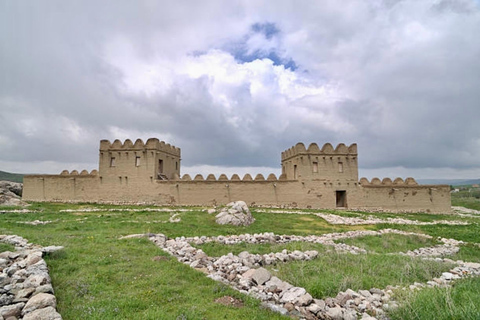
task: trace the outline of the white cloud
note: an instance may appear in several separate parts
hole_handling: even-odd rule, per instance
[[[479,102],[480,46],[476,31],[480,29],[480,6],[471,0],[333,1],[296,3],[284,0],[273,3],[265,1],[220,3],[213,1],[181,3],[112,1],[69,3],[52,2],[26,5],[20,2],[2,6],[0,10],[0,73],[5,76],[0,78],[0,162],[9,166],[16,161],[39,168],[45,160],[68,164],[79,162],[94,163],[97,157],[96,150],[100,139],[133,139],[154,136],[181,147],[186,168],[205,166],[277,168],[280,152],[299,141],[323,143],[358,142],[362,169],[389,168],[395,172],[433,175],[429,169],[448,175],[478,174],[480,152]]]

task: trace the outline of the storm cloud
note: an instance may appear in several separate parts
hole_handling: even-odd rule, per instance
[[[422,178],[474,178],[480,176],[480,37],[480,3],[474,0],[330,1],[276,1],[179,1],[1,1],[0,6],[0,171],[58,173],[63,169],[95,169],[99,139],[130,139],[156,137],[182,148],[183,173],[231,173],[280,171],[280,152],[299,142],[359,144],[360,175],[411,176]]]

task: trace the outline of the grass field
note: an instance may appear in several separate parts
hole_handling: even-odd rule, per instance
[[[304,243],[292,243],[284,245],[268,244],[259,245],[241,244],[230,246],[215,244],[207,244],[200,246],[209,256],[220,256],[230,252],[268,253],[284,250],[316,250],[321,253],[316,260],[274,265],[271,269],[281,278],[294,284],[303,286],[316,297],[335,296],[340,289],[367,289],[398,284],[407,286],[415,281],[424,282],[448,269],[448,265],[399,256],[392,253],[436,244],[438,236],[478,243],[480,239],[479,218],[461,219],[473,223],[468,226],[435,225],[431,226],[374,225],[356,226],[331,225],[315,215],[299,215],[252,212],[257,221],[249,227],[218,226],[214,220],[214,215],[209,215],[200,208],[181,208],[187,211],[178,211],[181,221],[177,223],[167,222],[173,213],[148,211],[148,207],[79,204],[35,203],[29,207],[34,213],[6,213],[0,215],[0,234],[17,234],[40,246],[63,245],[66,249],[46,257],[58,302],[58,310],[65,319],[288,319],[260,307],[260,303],[208,278],[204,274],[176,261],[146,239],[133,239],[119,240],[120,236],[138,233],[163,233],[169,237],[186,236],[208,236],[268,232],[292,235],[322,234],[352,230],[376,230],[384,228],[400,229],[432,235],[434,239],[393,235],[360,238],[341,241],[349,244],[363,247],[372,253],[364,255],[339,254],[324,246]],[[432,305],[456,291],[460,296],[476,289],[479,283],[472,280],[448,291],[439,290]],[[467,243],[454,258],[480,262],[480,248]],[[245,305],[239,308],[216,304],[215,299],[227,295],[238,297]],[[465,319],[478,315],[480,304],[475,301],[474,305],[459,306]],[[419,294],[400,297],[405,305],[421,305],[426,296]],[[421,219],[430,221],[445,220],[445,216],[422,214]],[[52,221],[48,224],[34,226],[22,223],[35,220]],[[417,319],[433,319],[430,314],[419,309]],[[1,244],[0,251],[11,250],[11,247]],[[447,314],[450,309],[440,310],[436,307],[436,312]],[[396,319],[409,319],[400,312]],[[335,214],[348,215],[352,213],[330,212]],[[88,208],[100,211],[87,212]],[[357,217],[363,213],[353,213]],[[457,219],[451,215],[447,219]],[[68,209],[72,212],[61,212]]]

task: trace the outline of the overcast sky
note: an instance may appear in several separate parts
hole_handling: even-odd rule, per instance
[[[280,173],[280,152],[300,141],[306,143],[358,143],[360,176],[435,178],[480,178],[480,2],[476,0],[431,0],[211,1],[26,1],[2,0],[0,4],[0,170],[24,173],[59,173],[64,169],[97,169],[99,139],[131,139],[155,137],[182,148],[182,173]]]

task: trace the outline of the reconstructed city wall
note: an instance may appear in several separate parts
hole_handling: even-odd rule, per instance
[[[28,175],[24,176],[23,187],[23,199],[27,200],[36,201],[94,201],[102,191],[100,188],[100,180],[96,169],[89,173],[84,171],[80,174],[75,170],[70,173],[64,171],[59,175]]]
[[[127,139],[123,144],[119,139],[111,143],[107,140],[100,141],[99,156],[99,170],[76,172],[63,171],[60,175],[28,175],[24,177],[23,199],[37,201],[115,202],[150,203],[169,205],[219,205],[238,200],[244,200],[250,205],[328,209],[343,208],[429,212],[450,212],[450,197],[449,186],[419,186],[413,178],[391,180],[387,178],[382,180],[375,178],[370,181],[364,178],[358,180],[357,145],[353,144],[348,147],[341,143],[335,148],[327,142],[321,149],[313,142],[307,149],[303,143],[299,143],[282,153],[282,173],[279,178],[272,174],[265,177],[260,174],[254,177],[247,174],[242,178],[235,174],[230,178],[223,174],[217,178],[212,174],[205,177],[198,175],[192,178],[188,175],[180,176],[180,149],[153,138],[144,143],[139,139],[134,143]]]
[[[380,209],[419,212],[445,213],[450,211],[450,195],[449,186],[423,186],[413,183],[384,184],[373,179],[372,183],[363,178],[360,183],[319,181],[278,180],[271,174],[268,180],[260,175],[254,179],[248,174],[242,179],[235,175],[229,180],[226,176],[216,179],[211,174],[207,180],[199,175],[192,180],[188,175],[174,181],[154,181],[141,184],[118,181],[111,183],[101,183],[98,174],[82,175],[59,175],[25,176],[24,199],[36,201],[114,202],[149,203],[168,205],[219,205],[240,199],[246,200],[249,205],[272,206],[284,206],[305,208],[336,209],[336,190],[345,190],[347,195],[346,207],[360,209]]]
[[[413,178],[407,178],[405,181],[400,178],[393,180],[386,178],[381,181],[377,178],[373,178],[370,182],[363,177],[360,181],[363,191],[363,209],[374,209],[379,208],[379,203],[383,209],[394,211],[402,211],[442,213],[448,213],[451,209],[451,202],[450,187],[447,185],[418,185]]]

